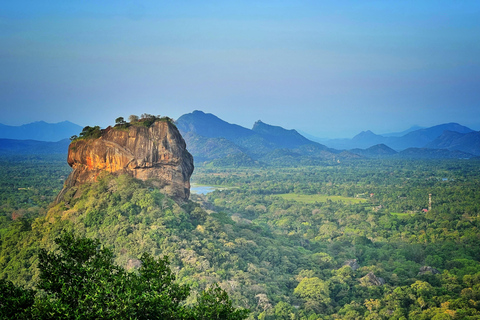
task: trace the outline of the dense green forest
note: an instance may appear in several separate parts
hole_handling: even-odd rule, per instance
[[[79,238],[70,232],[64,232],[54,241],[58,246],[57,250],[49,252],[41,248],[38,255],[40,273],[38,286],[39,291],[17,287],[9,280],[0,279],[0,319],[90,319],[94,320],[98,319],[181,320],[241,320],[246,318],[249,312],[247,309],[236,309],[224,290],[215,285],[200,293],[195,304],[184,304],[190,293],[190,286],[176,283],[176,278],[169,266],[168,257],[153,258],[150,253],[142,253],[141,264],[136,272],[129,272],[124,268],[113,263],[113,253],[107,248],[101,248],[98,239]]]
[[[2,158],[2,189],[0,277],[24,288],[34,288],[39,281],[38,252],[55,248],[54,240],[64,231],[98,240],[113,253],[115,263],[131,271],[138,269],[142,254],[146,252],[156,258],[168,257],[180,285],[188,285],[193,293],[185,302],[194,305],[201,292],[215,284],[226,291],[235,305],[251,310],[250,319],[480,319],[480,160],[357,160],[327,163],[311,166],[230,168],[208,165],[197,168],[192,179],[195,183],[218,187],[216,191],[203,195],[193,195],[188,203],[177,204],[148,184],[126,176],[105,176],[95,184],[82,186],[79,198],[66,196],[64,202],[48,207],[65,174],[60,168],[42,169],[49,159],[25,165],[26,174],[8,168],[18,166]],[[25,179],[25,184],[8,188],[14,174]],[[26,199],[23,191],[31,192]],[[429,193],[432,201],[429,211]]]
[[[64,181],[67,177],[71,170],[66,161],[66,154],[54,154],[50,155],[0,155],[0,218],[3,224],[6,217],[15,219],[20,216],[27,218],[36,216],[39,214],[44,214],[48,206],[55,198],[63,186]]]

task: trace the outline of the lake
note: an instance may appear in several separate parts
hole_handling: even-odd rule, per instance
[[[191,184],[190,192],[193,194],[202,194],[204,195],[208,193],[212,192],[218,188],[211,186],[201,185]]]

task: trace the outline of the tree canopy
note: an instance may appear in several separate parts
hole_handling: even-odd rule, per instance
[[[39,255],[40,280],[38,286],[39,291],[29,290],[16,287],[9,281],[0,280],[0,318],[49,319],[225,319],[245,319],[249,312],[248,310],[234,308],[226,292],[216,286],[206,289],[199,294],[197,303],[189,305],[185,303],[190,294],[190,286],[175,284],[175,276],[170,269],[167,257],[156,259],[147,253],[142,254],[140,268],[132,273],[113,263],[113,254],[109,249],[101,247],[99,241],[86,238],[77,238],[71,233],[64,233],[54,241],[59,246],[58,251],[48,252],[41,248]]]

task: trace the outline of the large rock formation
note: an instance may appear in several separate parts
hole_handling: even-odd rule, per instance
[[[66,181],[63,189],[57,197],[57,201],[61,200],[69,189],[88,182],[94,182],[104,172],[119,174],[128,174],[140,180],[148,180],[166,194],[179,201],[187,200],[190,193],[190,177],[193,172],[193,158],[186,148],[185,142],[176,127],[169,121],[156,121],[149,127],[131,125],[127,127],[115,128],[109,127],[103,131],[99,138],[81,139],[74,140],[69,146],[68,155],[68,163],[73,169]]]

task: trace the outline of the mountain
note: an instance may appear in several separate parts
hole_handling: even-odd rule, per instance
[[[191,132],[196,133],[197,135],[209,138],[224,138],[233,141],[254,135],[254,132],[248,129],[235,124],[231,124],[223,120],[212,114],[202,112],[202,111],[195,110],[191,113],[183,115],[177,119],[175,123],[180,132],[184,133]]]
[[[70,141],[69,139],[64,139],[57,142],[51,142],[31,140],[0,139],[0,154],[67,154]]]
[[[43,121],[39,121],[19,126],[12,126],[0,124],[0,138],[20,140],[33,140],[54,142],[69,138],[74,135],[78,135],[78,133],[82,131],[82,127],[68,121],[58,122],[60,123],[47,123]]]
[[[369,130],[366,131],[363,131],[355,136],[351,139],[331,139],[324,142],[326,146],[337,149],[358,149],[356,148],[365,149],[375,145],[382,144],[387,144],[388,138],[376,134]]]
[[[383,144],[379,144],[366,149],[360,149],[358,148],[349,150],[349,152],[355,154],[368,158],[393,158],[416,159],[468,159],[474,157],[474,154],[460,151],[456,150],[452,150],[433,148],[409,148],[398,152],[387,146]]]
[[[184,138],[186,142],[188,150],[192,153],[196,163],[199,163],[216,159],[241,155],[246,156],[246,150],[256,148],[258,152],[265,153],[272,149],[268,142],[251,130],[238,125],[229,123],[212,114],[206,113],[197,110],[191,113],[183,115],[175,121],[175,124]]]
[[[261,121],[257,121],[251,130],[235,124],[231,124],[212,114],[208,114],[198,110],[188,114],[182,115],[175,123],[184,137],[188,147],[197,163],[214,160],[225,159],[220,163],[232,162],[235,156],[243,163],[259,163],[256,161],[271,161],[277,150],[287,150],[296,157],[306,156],[332,159],[336,151],[304,137],[295,130],[288,130],[281,127],[267,124]]]
[[[194,132],[184,132],[183,137],[188,147],[189,152],[193,155],[196,162],[200,163],[211,160],[224,158],[228,156],[244,155],[243,150],[237,145],[231,141],[224,138],[212,138],[206,137],[199,135]]]
[[[266,124],[259,120],[253,125],[252,131],[261,135],[267,140],[281,147],[288,148],[294,148],[309,144],[314,144],[314,142],[304,137],[295,130],[288,130],[283,128],[279,126],[274,126]]]
[[[380,135],[374,134],[372,131],[368,130],[364,131],[352,138],[351,142],[357,146],[359,148],[366,148],[371,147],[371,146],[385,143],[388,139]]]
[[[426,145],[427,148],[429,148],[455,150],[466,152],[475,155],[480,156],[480,132],[475,131],[467,133],[462,133],[451,131],[444,131],[441,135],[431,142]]]
[[[440,136],[445,130],[462,133],[466,133],[473,132],[473,130],[467,127],[454,123],[448,123],[426,128],[411,131],[401,136],[388,135],[390,136],[377,135],[369,130],[360,133],[351,139],[333,139],[325,142],[325,145],[332,148],[341,149],[352,149],[359,148],[363,149],[380,144],[384,144],[393,149],[399,151],[411,148],[422,148]]]
[[[396,150],[403,150],[409,148],[421,148],[427,146],[425,145],[434,140],[442,134],[445,130],[452,131],[462,133],[466,133],[473,132],[473,130],[467,127],[460,125],[456,123],[448,123],[435,126],[428,128],[417,130],[409,133],[401,137],[390,138],[387,144],[392,148]]]
[[[197,164],[212,161],[223,165],[228,163],[232,165],[255,166],[265,163],[276,164],[291,164],[303,157],[302,163],[318,163],[326,160],[353,159],[359,156],[369,158],[376,157],[451,158],[461,158],[474,156],[480,156],[480,133],[456,123],[448,123],[426,128],[415,126],[402,132],[379,135],[369,130],[363,131],[350,139],[337,139],[323,140],[323,144],[309,139],[295,130],[291,130],[265,123],[260,120],[254,123],[252,129],[229,123],[212,114],[197,110],[182,116],[175,121],[176,126],[182,135]],[[0,154],[30,154],[67,153],[69,141],[58,137],[67,138],[80,133],[81,127],[68,121],[52,124],[41,121],[16,127],[0,124]],[[440,152],[433,152],[432,149],[444,149]],[[410,150],[400,154],[396,152],[408,149]]]
[[[380,134],[384,137],[400,137],[405,135],[411,132],[423,129],[425,128],[417,125],[414,125],[408,129],[400,132],[396,132]]]
[[[480,153],[479,149],[480,133],[474,131],[467,127],[454,123],[443,124],[427,128],[412,127],[402,136],[394,136],[401,133],[393,133],[386,136],[376,134],[369,130],[363,131],[351,139],[335,139],[327,141],[325,145],[308,139],[295,130],[288,130],[279,126],[270,125],[258,120],[253,126],[251,130],[225,121],[212,114],[208,114],[201,111],[195,111],[179,118],[175,123],[184,137],[188,147],[197,164],[214,160],[214,164],[252,166],[264,164],[279,165],[292,165],[296,164],[309,165],[321,164],[327,161],[336,161],[340,159],[371,158],[447,158],[451,159],[460,158],[470,158]],[[428,144],[436,140],[439,144]]]
[[[323,138],[317,137],[303,131],[298,129],[297,131],[303,136],[308,139],[312,141],[317,142],[323,144],[324,142],[330,140],[327,138]]]
[[[352,153],[360,155],[365,157],[372,158],[378,158],[389,157],[394,155],[398,153],[397,152],[384,144],[378,144],[376,145],[366,149],[358,149],[360,148],[349,150]]]

